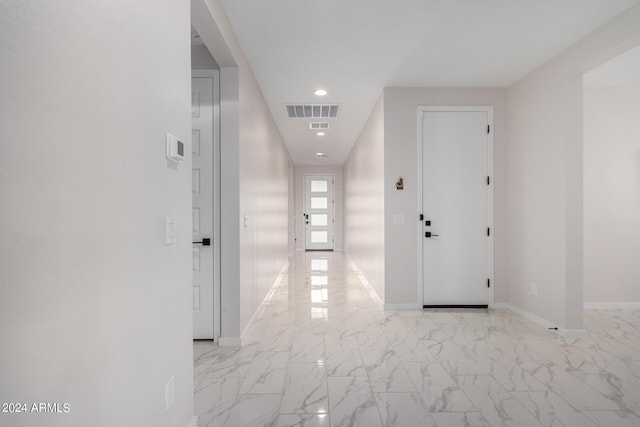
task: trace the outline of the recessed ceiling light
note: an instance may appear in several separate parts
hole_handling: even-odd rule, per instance
[[[327,157],[327,155],[321,152],[319,152],[315,154],[317,155],[315,156],[320,157]]]
[[[313,93],[317,96],[323,96],[327,95],[327,91],[323,89],[318,89]]]
[[[317,132],[317,135],[320,136],[325,136],[325,132]]]

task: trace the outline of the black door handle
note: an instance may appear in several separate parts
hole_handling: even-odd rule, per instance
[[[431,233],[433,232],[425,232],[425,237],[428,238],[434,237],[438,237],[440,235],[434,234]]]
[[[194,242],[191,243],[195,244],[202,244],[204,246],[210,246],[211,244],[211,239],[209,238],[203,238],[202,241]]]

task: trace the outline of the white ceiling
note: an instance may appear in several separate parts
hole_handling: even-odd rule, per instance
[[[638,1],[632,0],[298,0],[223,0],[223,4],[293,159],[296,165],[339,165],[343,164],[384,87],[506,87],[538,67]],[[340,112],[323,138],[309,129],[310,119],[287,117],[285,103],[339,103]],[[321,99],[312,93],[318,88],[325,88],[329,94]],[[316,158],[315,152],[327,152],[328,158]]]
[[[584,76],[584,84],[588,86],[612,86],[635,87],[640,87],[640,45],[617,57],[587,73]]]

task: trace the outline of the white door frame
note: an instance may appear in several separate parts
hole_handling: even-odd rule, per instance
[[[220,215],[221,211],[220,204],[220,193],[221,189],[220,182],[220,122],[220,74],[219,70],[191,70],[191,78],[213,78],[213,158],[213,230],[212,242],[213,258],[213,275],[214,299],[213,303],[214,317],[214,341],[218,342],[220,336],[221,324],[221,279],[220,244],[221,236]]]
[[[495,232],[494,225],[494,172],[493,165],[494,139],[493,106],[417,106],[417,207],[417,235],[419,236],[417,246],[418,261],[417,280],[418,307],[423,307],[423,241],[422,237],[423,227],[418,215],[422,214],[423,198],[423,118],[424,112],[486,112],[489,124],[487,169],[490,179],[488,191],[488,210],[489,226],[491,231],[488,240],[489,263],[488,272],[490,282],[488,306],[492,307],[495,301],[494,258],[494,236]]]
[[[304,173],[303,176],[303,196],[302,207],[303,213],[306,209],[307,196],[306,182],[308,176],[331,177],[332,193],[332,199],[331,203],[332,217],[333,222],[332,227],[332,251],[335,251],[335,186],[335,174],[331,173]],[[306,224],[302,224],[304,225],[303,232],[303,246],[302,250],[306,251],[307,245],[306,237],[307,235],[306,228]]]

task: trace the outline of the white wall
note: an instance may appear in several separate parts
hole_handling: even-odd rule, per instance
[[[345,252],[363,273],[369,284],[382,300],[385,295],[385,239],[384,206],[385,196],[384,165],[384,103],[382,95],[376,104],[344,165],[344,242]]]
[[[278,274],[288,261],[288,168],[289,156],[282,139],[255,79],[247,63],[239,60],[240,80],[240,142],[239,172],[240,176],[240,214],[248,219],[248,226],[240,229],[240,278],[241,330],[245,329],[253,315],[273,284]]]
[[[384,88],[384,141],[385,237],[385,303],[396,305],[404,304],[422,306],[422,302],[418,300],[418,260],[416,255],[418,242],[422,237],[416,230],[418,207],[417,178],[417,106],[494,106],[494,211],[495,273],[494,290],[496,302],[505,302],[507,292],[506,269],[506,211],[505,207],[506,193],[506,89],[479,89],[413,88]],[[394,214],[405,214],[405,225],[394,224]],[[404,190],[398,192],[394,185],[401,175],[404,180]]]
[[[221,205],[222,248],[221,253],[221,288],[222,300],[221,343],[238,345],[242,334],[288,259],[288,165],[290,157],[246,58],[225,13],[220,0],[192,0],[192,24],[220,67],[221,74]]]
[[[584,91],[584,301],[590,303],[631,303],[640,304],[640,265],[638,258],[640,246],[640,122],[637,115],[640,110],[640,87],[586,87]]]
[[[201,45],[199,46],[191,46],[191,63],[192,69],[219,69],[219,66],[205,45]]]
[[[334,190],[335,209],[334,214],[335,225],[334,234],[334,250],[339,251],[344,251],[343,227],[343,168],[340,166],[297,166],[294,168],[295,178],[295,246],[297,251],[303,251],[305,248],[305,222],[302,218],[305,208],[305,175],[324,174],[333,174],[335,179]]]
[[[186,426],[193,416],[191,278],[191,161],[189,157],[177,168],[168,164],[165,154],[165,132],[171,132],[190,145],[190,24],[188,1],[113,0],[101,7],[89,2],[1,2],[0,7],[0,176],[0,343],[0,402],[70,403],[69,414],[0,414],[0,424],[15,426]],[[176,217],[177,244],[164,245],[164,216]],[[175,375],[175,404],[165,412],[165,382]]]
[[[289,257],[295,256],[296,246],[296,220],[295,215],[296,209],[295,186],[295,169],[292,161],[290,161],[288,169],[288,231],[289,235],[288,252]]]
[[[522,309],[557,325],[563,329],[582,330],[583,251],[583,198],[582,83],[583,73],[638,43],[640,36],[640,4],[613,20],[556,58],[510,87],[508,91],[509,118],[507,192],[508,232],[508,302]],[[534,281],[538,286],[538,297],[531,296],[530,287]]]

